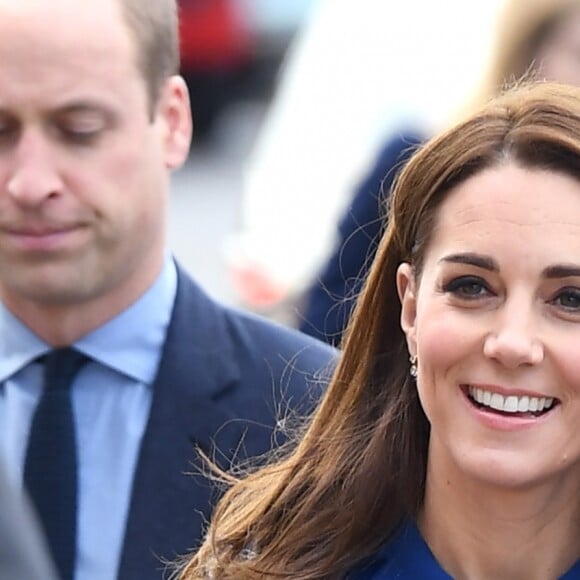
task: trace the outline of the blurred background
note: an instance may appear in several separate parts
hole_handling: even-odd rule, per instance
[[[293,325],[293,307],[332,249],[335,226],[357,182],[361,179],[389,130],[401,125],[418,125],[428,133],[453,117],[475,88],[484,68],[495,21],[503,0],[407,0],[401,3],[377,0],[181,0],[182,71],[190,87],[195,128],[194,143],[187,165],[175,175],[169,229],[171,247],[179,260],[211,295],[227,303],[250,309]]]
[[[275,91],[281,65],[293,40],[310,16],[316,0],[180,0],[182,72],[190,88],[194,121],[194,140],[188,163],[174,178],[169,230],[171,248],[181,262],[214,297],[233,305],[243,305],[243,301],[233,284],[229,261],[226,257],[227,240],[242,229],[242,201],[244,186],[244,169]]]

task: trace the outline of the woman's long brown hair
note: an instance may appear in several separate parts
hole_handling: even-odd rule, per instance
[[[298,445],[287,456],[235,483],[219,503],[203,546],[181,571],[181,580],[208,578],[239,580],[271,578],[314,579],[338,579],[390,540],[406,517],[414,518],[421,509],[424,494],[429,434],[429,425],[418,401],[414,380],[410,377],[406,341],[399,322],[400,308],[395,279],[400,262],[412,262],[419,280],[422,259],[445,192],[485,168],[511,160],[525,166],[565,172],[580,179],[580,91],[555,85],[523,86],[493,101],[477,113],[434,139],[417,152],[401,174],[393,192],[388,226],[347,333],[342,357],[327,391]]]

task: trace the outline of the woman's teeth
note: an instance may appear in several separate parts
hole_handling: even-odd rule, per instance
[[[518,396],[511,395],[505,396],[478,388],[469,385],[468,389],[470,397],[479,404],[492,409],[508,413],[542,412],[551,408],[554,403],[554,398],[548,397],[540,397]]]

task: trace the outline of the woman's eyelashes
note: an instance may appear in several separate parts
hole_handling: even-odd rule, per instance
[[[454,277],[442,284],[442,288],[443,292],[464,300],[473,300],[488,297],[494,294],[489,285],[483,278],[473,275],[463,275]]]
[[[552,304],[568,312],[580,314],[580,288],[571,286],[567,286],[558,290],[554,293],[549,301]]]
[[[480,276],[470,274],[468,275],[458,275],[451,277],[442,283],[441,288],[442,292],[464,302],[471,302],[493,297],[499,294],[493,288],[489,281]],[[545,293],[545,303],[549,304],[566,313],[580,316],[580,287],[576,286],[566,285]],[[542,296],[543,292],[541,290],[537,293],[533,292],[537,296]],[[506,290],[509,295],[509,289]]]

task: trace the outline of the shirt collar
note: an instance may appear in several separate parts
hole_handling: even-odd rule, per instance
[[[167,255],[162,270],[152,286],[133,304],[108,322],[77,341],[74,346],[92,359],[140,382],[150,384],[154,380],[171,315],[177,287],[177,271],[174,261]],[[50,346],[31,331],[0,302],[0,382],[5,380],[39,356],[50,350]]]
[[[0,383],[4,381],[9,377],[38,357],[46,352],[50,349],[49,345],[42,340],[37,336],[8,310],[0,300],[0,336],[2,337],[0,341]]]

